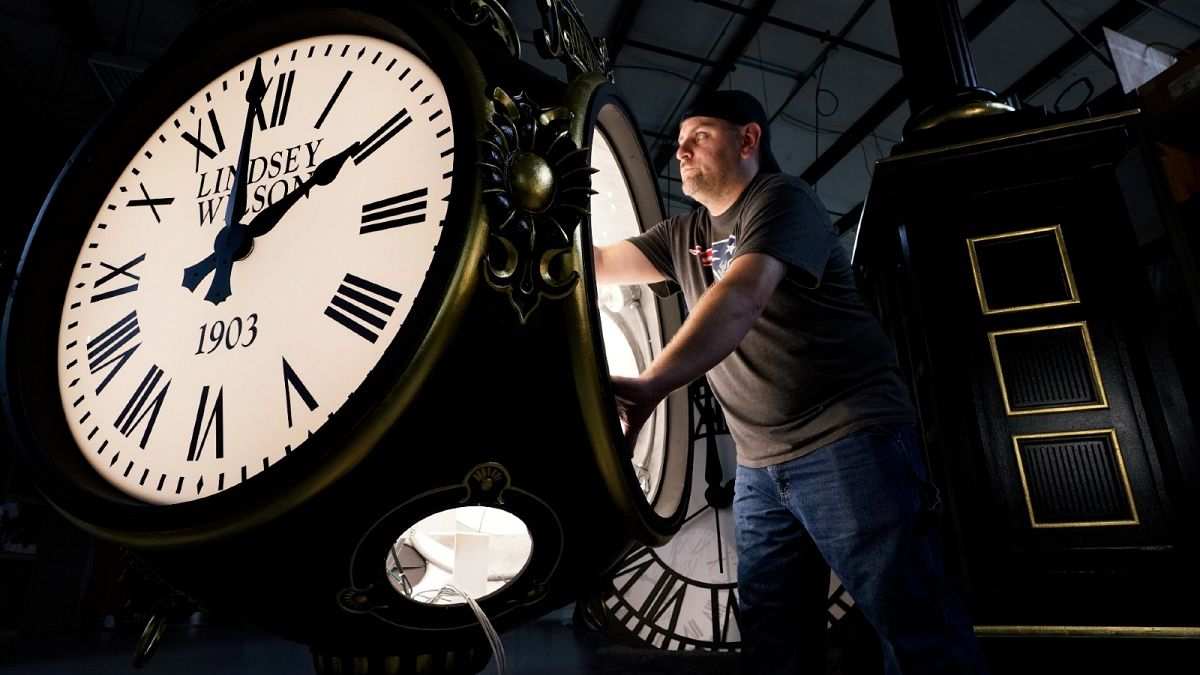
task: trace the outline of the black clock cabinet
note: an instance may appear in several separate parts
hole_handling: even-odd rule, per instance
[[[878,163],[853,255],[860,286],[893,339],[917,405],[928,462],[946,503],[944,530],[949,575],[964,592],[985,648],[1001,643],[1112,644],[1120,636],[1121,652],[1168,637],[1200,645],[1200,583],[1197,547],[1200,542],[1200,334],[1196,261],[1185,228],[1165,189],[1157,154],[1137,110],[1087,119],[1069,119],[992,138],[895,155]]]

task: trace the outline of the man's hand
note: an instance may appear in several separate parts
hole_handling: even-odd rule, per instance
[[[658,393],[642,378],[632,378],[613,375],[612,381],[618,412],[624,428],[626,449],[629,455],[633,456],[638,435],[646,422],[650,418],[659,402],[666,396]]]

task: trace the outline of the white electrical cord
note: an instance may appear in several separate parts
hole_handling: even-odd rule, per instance
[[[431,599],[427,597],[432,590],[423,591],[414,594],[412,585],[405,575],[395,545],[390,552],[395,565],[388,573],[402,584],[402,592],[411,599],[429,604],[435,604],[445,597],[459,597],[465,602],[475,615],[483,630],[497,662],[498,675],[506,675],[506,655],[498,632],[480,606],[472,597],[451,584],[446,584],[439,589]],[[407,536],[396,544],[399,545],[407,544]]]
[[[470,596],[451,584],[447,584],[441,588],[429,602],[431,604],[435,603],[442,598],[448,596],[456,596],[462,599],[472,610],[484,631],[496,660],[498,675],[505,675],[506,669],[506,655],[499,634],[495,629],[491,622],[477,602]]]

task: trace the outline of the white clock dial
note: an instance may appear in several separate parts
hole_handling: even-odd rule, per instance
[[[603,285],[598,287],[602,331],[610,375],[637,376],[663,348],[664,339],[658,307],[653,292],[645,285],[625,286]],[[600,246],[614,243],[641,233],[642,227],[626,177],[601,126],[599,123],[592,136],[592,164],[596,172],[592,179],[592,185],[597,194],[592,201],[592,244]],[[667,441],[666,402],[658,406],[639,434],[631,459],[640,486],[647,499],[653,500],[658,491],[664,468]]]
[[[431,68],[415,54],[390,42],[359,35],[324,35],[288,43],[259,54],[264,89],[258,110],[248,101],[257,61],[251,57],[211,81],[165,119],[119,175],[94,220],[77,259],[64,304],[59,336],[59,389],[72,435],[92,466],[119,490],[148,503],[172,503],[204,498],[232,488],[285,460],[348,401],[399,334],[422,288],[441,234],[452,179],[454,134],[445,89]],[[226,228],[226,215],[236,192],[244,129],[250,134],[244,185],[245,213],[231,213],[234,227]],[[254,246],[220,261],[233,231]]]

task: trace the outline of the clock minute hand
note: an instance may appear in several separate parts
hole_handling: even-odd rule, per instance
[[[247,87],[245,98],[248,104],[235,177],[225,215],[225,225],[214,240],[213,254],[184,269],[182,285],[193,293],[210,272],[217,271],[205,299],[217,304],[230,295],[229,279],[233,257],[244,238],[244,227],[236,221],[245,209],[247,176],[254,121],[266,92],[266,87],[261,68],[261,57],[255,61],[255,68]]]
[[[278,201],[264,209],[247,226],[248,237],[257,238],[271,231],[281,219],[284,214],[302,197],[307,197],[313,185],[329,185],[338,175],[346,160],[358,152],[360,144],[356,142],[341,152],[322,161],[308,178]]]
[[[231,192],[225,216],[226,227],[233,227],[245,210],[248,167],[254,120],[260,108],[262,99],[265,95],[266,88],[261,69],[261,58],[256,59],[254,72],[248,85],[245,98],[248,104],[235,178],[235,183]]]

